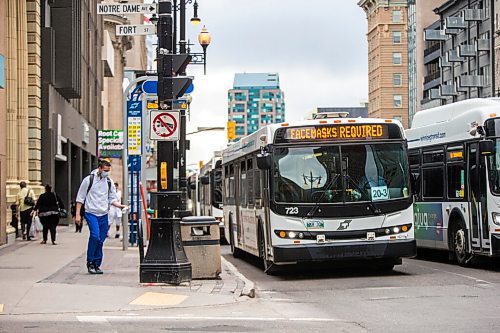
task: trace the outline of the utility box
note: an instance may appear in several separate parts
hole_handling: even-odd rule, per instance
[[[189,217],[184,217],[181,222],[181,235],[185,252],[188,259],[192,266],[192,279],[218,279],[221,272],[220,232],[219,229],[219,222],[214,217],[206,216],[191,216]]]

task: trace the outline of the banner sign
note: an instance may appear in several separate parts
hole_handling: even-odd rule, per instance
[[[98,130],[98,156],[105,158],[121,158],[123,150],[123,130]]]

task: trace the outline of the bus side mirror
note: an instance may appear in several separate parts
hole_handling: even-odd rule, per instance
[[[201,184],[206,185],[210,184],[209,177],[207,176],[203,176],[200,178]]]
[[[257,163],[257,167],[262,170],[267,170],[271,169],[272,163],[271,155],[269,153],[265,153],[263,154],[258,154],[256,158]]]
[[[191,182],[190,185],[190,189],[192,190],[196,190],[196,183],[195,182]]]
[[[479,149],[480,153],[482,156],[486,156],[490,155],[494,153],[494,144],[493,140],[484,140],[479,142]]]

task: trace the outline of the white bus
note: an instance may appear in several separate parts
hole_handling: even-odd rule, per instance
[[[213,158],[207,163],[202,166],[198,178],[198,197],[200,210],[199,215],[204,216],[212,216],[218,221],[221,233],[221,239],[223,239],[224,231],[224,227],[222,207],[222,159],[220,151],[216,151]]]
[[[414,237],[412,201],[407,158],[407,146],[403,128],[398,121],[380,119],[344,118],[333,118],[309,120],[299,122],[268,125],[225,149],[222,157],[223,179],[223,204],[226,238],[230,243],[233,255],[238,256],[243,250],[261,258],[266,272],[272,271],[274,265],[311,261],[346,260],[351,259],[370,260],[380,268],[392,269],[395,264],[401,264],[401,257],[412,257],[417,253]]]
[[[409,147],[409,164],[416,183],[416,201],[414,206],[417,246],[422,247],[448,250],[460,265],[466,265],[474,255],[498,256],[500,251],[500,138],[500,99],[471,99],[418,112],[413,119],[412,128],[406,131]]]

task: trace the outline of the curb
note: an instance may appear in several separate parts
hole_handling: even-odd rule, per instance
[[[221,259],[223,263],[231,272],[233,274],[244,283],[245,286],[243,288],[240,295],[238,296],[246,296],[250,298],[255,298],[256,295],[255,284],[238,271],[236,267],[222,256],[221,255]]]

